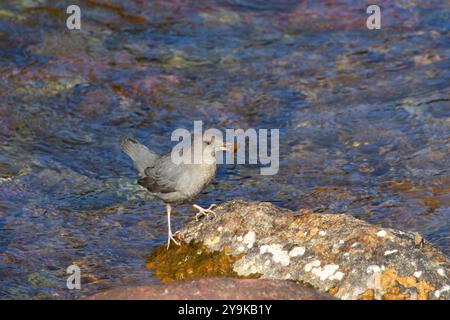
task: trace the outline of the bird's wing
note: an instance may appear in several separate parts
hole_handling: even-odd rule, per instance
[[[144,170],[145,176],[137,182],[142,186],[146,188],[151,192],[168,193],[177,191],[177,182],[179,178],[183,172],[183,165],[178,165],[174,164],[171,160],[170,154],[168,154],[159,158],[157,162],[154,166],[148,167]]]

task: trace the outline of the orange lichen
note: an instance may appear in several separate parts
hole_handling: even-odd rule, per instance
[[[385,293],[382,297],[383,300],[405,300],[409,298],[410,298],[410,294],[407,294],[401,293],[399,288],[398,287],[394,287],[390,289],[389,292]]]
[[[422,280],[423,281],[418,282],[416,278],[412,276],[408,276],[404,277],[399,276],[394,268],[389,268],[384,270],[382,274],[380,279],[382,291],[385,292],[385,295],[388,294],[388,297],[393,297],[392,295],[399,297],[402,295],[399,290],[393,289],[399,285],[405,288],[415,288],[417,292],[417,300],[424,300],[428,299],[428,293],[435,289],[433,286]]]
[[[335,286],[337,287],[333,287],[328,290],[328,293],[333,296],[339,291],[339,287]]]
[[[358,296],[358,299],[363,300],[374,300],[375,296],[375,293],[373,289],[368,289]]]
[[[375,248],[379,247],[380,243],[384,241],[385,241],[386,237],[379,237],[377,234],[378,231],[376,229],[364,234],[360,237],[360,242],[366,247]]]
[[[308,235],[310,239],[311,238],[313,237],[319,232],[319,228],[315,227],[314,227],[312,228],[311,228]]]

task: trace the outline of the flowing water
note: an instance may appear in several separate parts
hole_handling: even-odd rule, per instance
[[[382,30],[367,30],[366,23],[368,2],[360,1],[249,1],[245,0],[199,1],[90,0],[69,2],[81,6],[82,27],[79,31],[66,29],[66,1],[34,0],[8,0],[0,2],[0,298],[72,298],[85,296],[115,285],[154,283],[158,281],[144,266],[146,257],[152,249],[166,241],[166,220],[164,205],[136,185],[136,173],[129,158],[117,147],[121,138],[132,135],[159,152],[168,152],[173,145],[169,134],[178,127],[193,129],[193,120],[203,120],[204,127],[227,128],[280,128],[280,172],[273,176],[261,176],[258,165],[225,165],[219,167],[216,179],[198,198],[198,204],[207,205],[237,198],[270,202],[289,209],[310,208],[318,212],[347,213],[378,225],[420,232],[428,240],[448,254],[450,250],[450,37],[450,5],[448,1],[396,0],[382,6]],[[74,262],[82,269],[82,291],[66,289],[66,268]],[[176,228],[193,218],[194,211],[184,204],[175,208],[173,223]]]

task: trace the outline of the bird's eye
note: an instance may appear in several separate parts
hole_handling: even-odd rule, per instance
[[[210,140],[205,140],[206,145],[212,145],[215,139],[215,138],[213,135],[212,137],[208,137],[209,139]]]

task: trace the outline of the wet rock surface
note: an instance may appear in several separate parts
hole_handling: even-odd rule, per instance
[[[203,278],[205,279],[179,282],[168,285],[155,285],[124,287],[120,287],[104,291],[94,295],[88,299],[97,300],[120,300],[131,299],[135,300],[154,299],[162,300],[169,299],[202,299],[217,300],[221,299],[234,300],[251,300],[282,299],[303,300],[326,299],[333,299],[330,295],[322,293],[314,289],[301,284],[288,281],[261,279],[242,279],[220,278]]]
[[[224,264],[223,270],[229,270],[228,274],[239,277],[245,277],[300,281],[340,299],[450,299],[450,263],[448,257],[425,241],[419,234],[375,226],[346,214],[337,214],[315,213],[306,209],[295,212],[277,207],[269,203],[230,201],[217,207],[217,218],[210,217],[188,223],[180,231],[180,236],[185,240],[184,249],[172,246],[170,250],[162,250],[150,257],[149,265],[152,261],[168,259],[176,270],[189,270],[191,260],[181,253],[176,260],[176,253],[193,246],[193,251],[199,256],[218,252],[229,257],[228,260],[221,259],[219,264]],[[177,281],[186,278],[187,272],[178,274]],[[153,265],[155,273],[158,277],[157,266]],[[200,243],[204,250],[197,249]]]

